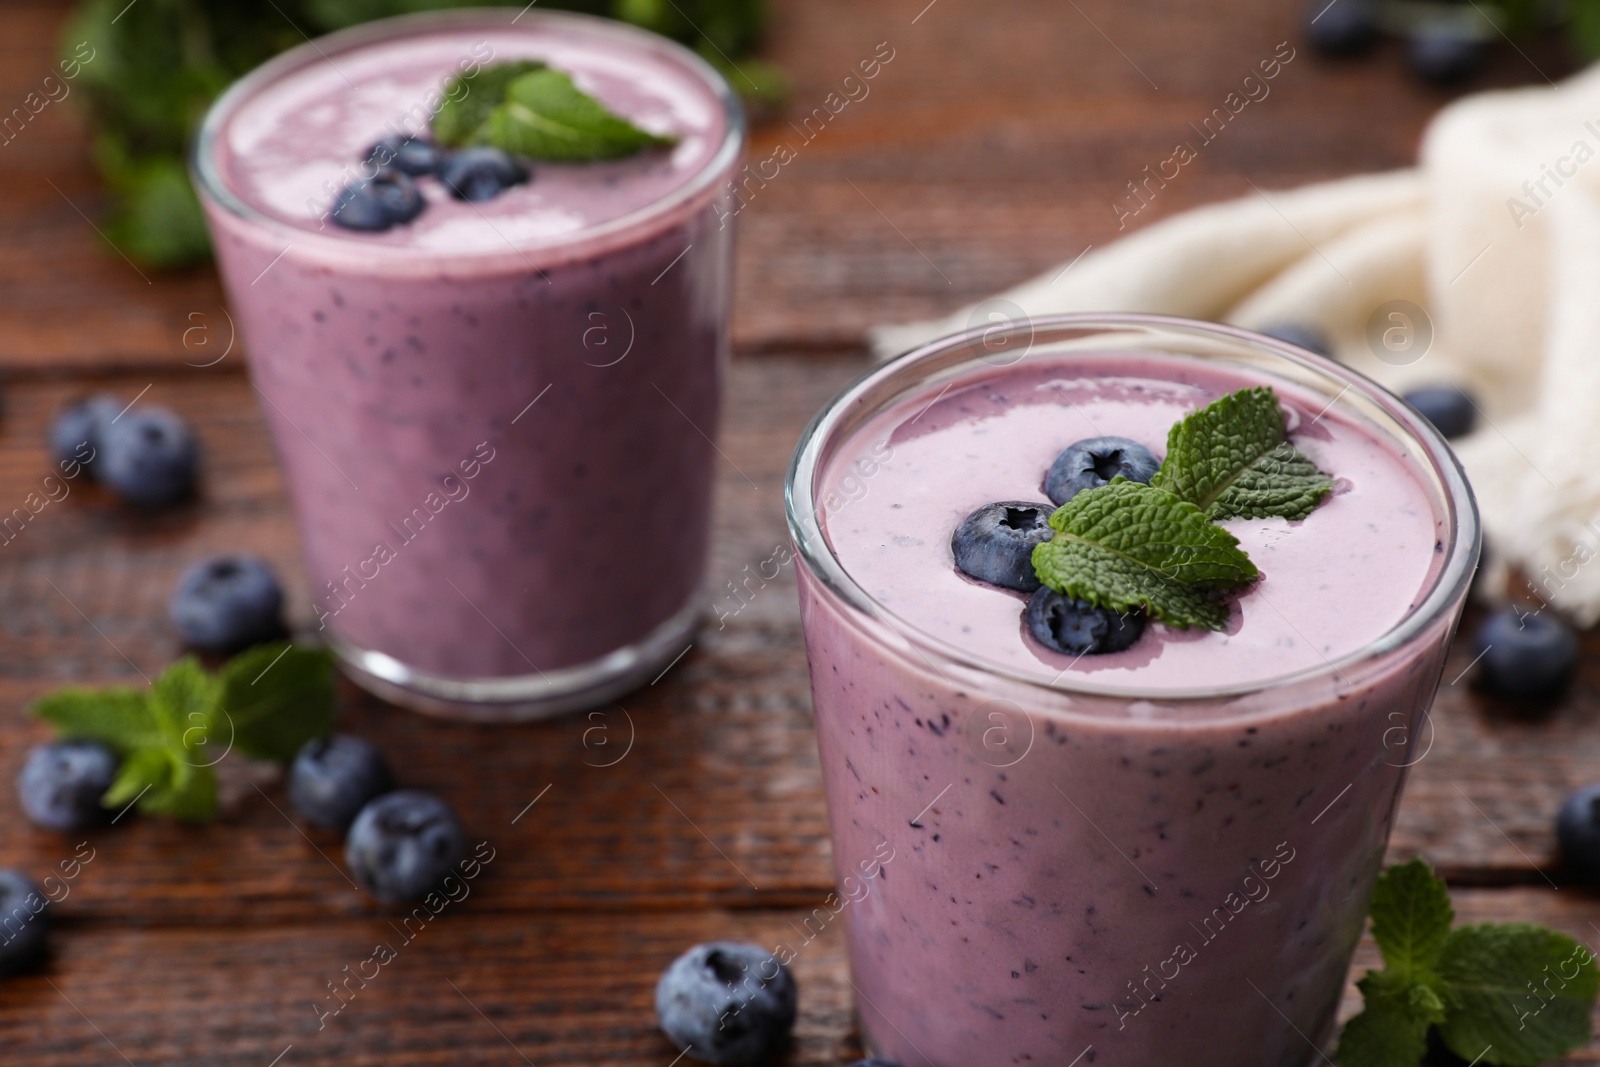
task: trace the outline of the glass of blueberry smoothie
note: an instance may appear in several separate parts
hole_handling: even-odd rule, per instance
[[[1408,767],[1427,752],[1427,714],[1480,548],[1475,502],[1447,445],[1421,417],[1364,377],[1284,343],[1212,324],[1135,316],[1071,316],[968,333],[930,344],[868,373],[816,417],[800,442],[786,485],[835,862],[842,883],[861,1030],[873,1052],[908,1067],[1094,1063],[1098,1067],[1283,1067],[1321,1060]],[[865,884],[861,861],[893,854]]]
[[[351,676],[379,695],[422,710],[487,720],[529,718],[602,702],[648,679],[687,646],[704,565],[728,335],[732,219],[726,187],[744,145],[744,118],[724,80],[688,50],[642,30],[588,16],[506,9],[437,12],[375,22],[308,43],[249,74],[212,107],[192,159],[234,320],[295,506],[320,625]]]

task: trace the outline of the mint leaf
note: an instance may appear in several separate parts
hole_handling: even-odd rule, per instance
[[[59,690],[41,697],[32,707],[32,713],[54,725],[63,738],[98,740],[124,756],[144,746],[159,743],[159,730],[143,691],[119,687],[95,691],[73,688]]]
[[[124,760],[117,777],[101,801],[103,807],[118,809],[137,799],[139,810],[146,814],[166,814],[189,821],[206,821],[214,817],[216,812],[215,774],[210,766],[196,766],[185,762],[169,749],[147,748],[137,751]]]
[[[249,756],[288,763],[307,741],[331,734],[336,719],[333,657],[327,650],[299,648],[280,641],[255,647],[232,658],[218,673],[221,689],[219,721],[215,728],[221,744],[231,737],[234,745]]]
[[[491,112],[504,101],[508,86],[522,75],[544,69],[545,63],[531,60],[519,60],[482,67],[472,76],[456,75],[447,82],[444,92],[445,100],[431,122],[436,141],[452,146],[466,145],[483,128]]]
[[[1441,1036],[1456,1055],[1503,1067],[1536,1067],[1586,1044],[1591,1034],[1591,1011],[1600,988],[1600,973],[1589,950],[1570,936],[1530,924],[1482,924],[1455,929],[1444,942],[1437,969],[1448,988],[1448,1014],[1441,1027]]]
[[[527,61],[483,68],[473,79],[454,78],[450,86],[465,85],[468,95],[443,107],[434,120],[434,136],[444,144],[490,144],[512,154],[548,161],[571,162],[624,158],[648,147],[675,143],[676,138],[653,135],[608,109],[596,99],[579,89],[566,73]]]
[[[1445,883],[1435,875],[1425,860],[1418,856],[1406,863],[1390,867],[1379,876],[1373,892],[1370,907],[1373,935],[1382,953],[1388,970],[1403,981],[1421,981],[1432,977],[1442,948],[1450,932],[1454,912]]]
[[[1056,535],[1034,548],[1033,564],[1040,581],[1059,592],[1117,611],[1138,609],[1179,630],[1198,626],[1220,631],[1226,624],[1229,609],[1215,597],[1256,579],[1258,572],[1231,534],[1210,522],[1197,507],[1166,492],[1119,477],[1106,485],[1078,493],[1049,518]]]
[[[1194,504],[1213,519],[1282,517],[1294,521],[1303,520],[1332,488],[1334,482],[1286,440],[1284,416],[1271,387],[1253,387],[1234,392],[1185,417],[1169,431],[1167,457],[1150,483]]]
[[[1416,1003],[1412,995],[1416,991],[1432,994],[1425,986],[1408,987],[1387,972],[1370,972],[1356,984],[1363,994],[1364,1009],[1348,1022],[1339,1039],[1338,1062],[1345,1067],[1416,1067],[1426,1053],[1428,1027],[1443,1018],[1443,1006],[1434,995],[1430,1005]]]

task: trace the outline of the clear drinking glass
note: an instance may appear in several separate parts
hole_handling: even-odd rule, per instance
[[[1272,1067],[1313,1062],[1329,1034],[1407,772],[1477,560],[1480,534],[1473,496],[1449,448],[1429,423],[1374,383],[1332,362],[1264,337],[1221,326],[1144,315],[1070,316],[973,331],[931,343],[867,373],[814,418],[796,450],[786,487],[835,864],[841,887],[861,1029],[871,1051],[906,1066],[985,1067],[1020,1063]],[[1098,687],[1082,676],[1052,685],[964,653],[873,600],[841,565],[827,539],[827,514],[840,497],[822,481],[839,449],[879,413],[991,372],[999,361],[1170,354],[1319,393],[1333,410],[1361,421],[1404,458],[1435,509],[1443,535],[1435,568],[1414,609],[1377,641],[1316,668],[1236,687],[1142,693]]]
[[[722,77],[685,47],[632,27],[588,16],[506,8],[426,13],[370,23],[308,43],[265,64],[220,97],[205,120],[192,161],[234,318],[292,498],[324,635],[356,682],[395,702],[436,713],[487,720],[529,718],[603,701],[644,681],[684,648],[695,623],[708,539],[717,428],[727,359],[732,233],[727,180],[740,157],[746,130],[739,104]],[[533,183],[469,209],[423,178],[432,199],[414,227],[454,218],[416,237],[345,231],[284,195],[266,204],[237,177],[264,140],[262,114],[291,112],[283,94],[300,94],[307,124],[340,139],[353,167],[366,144],[399,128],[420,133],[438,100],[427,95],[460,69],[515,58],[546,58],[630,89],[633,72],[671,88],[662,107],[706,115],[704,131],[632,162],[533,166]],[[620,182],[656,182],[643,205],[576,223],[574,202],[609,197]],[[338,109],[367,107],[396,85],[384,124],[341,123]],[[316,181],[276,161],[284,188]],[[513,195],[529,199],[522,215],[505,208]]]

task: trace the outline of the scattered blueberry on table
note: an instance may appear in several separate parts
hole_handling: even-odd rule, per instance
[[[416,790],[402,790],[381,795],[363,807],[350,827],[345,845],[346,861],[354,880],[380,900],[390,902],[420,898],[438,885],[467,852],[467,840],[458,819],[446,803],[431,794]]]
[[[1139,612],[1120,613],[1073,598],[1049,588],[1040,588],[1030,599],[1023,616],[1030,633],[1042,644],[1054,651],[1073,656],[1114,653],[1130,648],[1143,634],[1145,619]]]
[[[797,987],[788,969],[770,952],[756,945],[727,942],[698,944],[673,961],[662,974],[656,988],[656,1008],[661,1028],[689,1057],[723,1067],[755,1067],[776,1055],[787,1042],[797,1014]]]
[[[381,753],[370,742],[354,736],[339,734],[307,742],[298,753],[289,771],[287,788],[292,805],[311,823],[331,829],[346,830],[369,801],[395,790],[394,778]]]
[[[49,902],[30,879],[15,870],[0,869],[0,927],[7,935],[0,939],[0,975],[12,975],[32,967],[43,957],[50,918]]]
[[[169,604],[169,614],[178,631],[190,646],[204,651],[231,652],[283,636],[286,632],[283,616],[283,592],[269,563],[253,555],[231,554],[206,559],[190,566],[180,577]]]
[[[953,532],[951,544],[956,565],[965,574],[980,581],[1024,592],[1031,592],[1041,586],[1031,561],[1033,546],[1051,538],[1053,532],[1047,521],[1052,510],[1048,505],[1012,501],[987,504],[972,512]]]
[[[200,447],[185,421],[168,409],[151,405],[131,408],[100,428],[101,451],[95,462],[95,471],[99,480],[126,502],[143,507],[156,507],[176,502],[192,493],[198,472]]]
[[[1313,47],[1323,55],[1341,57],[1359,55],[1369,50],[1378,40],[1377,6],[1370,0],[1309,0],[1306,10],[1306,35]]]
[[[110,393],[101,393],[79,399],[59,411],[52,422],[49,431],[49,441],[52,457],[66,469],[66,464],[77,463],[93,477],[98,469],[93,461],[102,450],[102,431],[122,410],[124,405],[120,399]]]
[[[1556,833],[1562,859],[1567,868],[1588,882],[1600,882],[1600,785],[1590,785],[1573,792],[1562,805],[1556,822]]]
[[[379,232],[410,221],[419,215],[426,205],[421,192],[410,176],[397,170],[380,170],[374,177],[355,181],[341,190],[334,202],[330,216],[335,223],[347,229],[369,232]]]
[[[1402,398],[1420,413],[1448,440],[1469,434],[1475,427],[1477,419],[1477,406],[1471,394],[1454,385],[1418,387],[1402,394]]]
[[[1555,696],[1571,681],[1578,665],[1579,643],[1576,635],[1568,625],[1548,612],[1522,613],[1514,607],[1505,607],[1489,616],[1474,634],[1473,652],[1476,656],[1481,680],[1489,689],[1512,698],[1539,700]]]
[[[1327,358],[1333,358],[1333,348],[1326,334],[1318,328],[1309,324],[1293,322],[1271,324],[1258,331],[1264,335]]]
[[[1115,477],[1122,476],[1133,482],[1148,484],[1160,466],[1160,461],[1147,447],[1128,439],[1112,435],[1078,441],[1061,452],[1053,462],[1045,478],[1044,489],[1050,500],[1057,505],[1064,504],[1079,492],[1107,484]]]
[[[30,752],[17,781],[18,796],[24,812],[33,823],[49,829],[64,831],[106,825],[113,814],[101,805],[101,798],[111,786],[119,768],[120,760],[108,746],[92,740],[64,740],[36,746]]]
[[[1412,31],[1407,41],[1407,55],[1411,66],[1418,76],[1429,83],[1447,87],[1459,84],[1469,79],[1482,65],[1487,43],[1484,37],[1452,19],[1442,19],[1423,23]]]
[[[504,151],[493,147],[482,146],[462,149],[449,154],[441,162],[437,173],[441,182],[456,199],[475,202],[492,199],[509,188],[527,182],[530,176],[528,169]]]

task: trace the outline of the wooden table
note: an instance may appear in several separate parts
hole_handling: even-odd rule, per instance
[[[377,740],[406,783],[440,792],[497,854],[484,877],[321,1028],[314,1005],[395,928],[343,875],[334,836],[304,833],[285,816],[281,785],[224,765],[234,802],[218,824],[194,829],[151,819],[91,837],[94,855],[59,908],[52,957],[42,972],[0,985],[0,1057],[24,1064],[554,1064],[671,1063],[677,1052],[654,1028],[651,991],[660,968],[689,943],[720,937],[775,943],[831,890],[829,854],[792,574],[786,571],[722,626],[707,624],[682,662],[602,717],[493,729],[441,723],[388,707],[344,684],[343,728]],[[1285,0],[1151,0],[1142,4],[1047,0],[781,0],[774,14],[770,54],[793,75],[791,118],[807,114],[883,41],[896,58],[742,213],[734,366],[721,472],[710,599],[783,541],[781,475],[803,421],[867,362],[861,332],[870,323],[934,314],[1018,281],[1117,235],[1111,202],[1284,39],[1298,45],[1298,4]],[[0,360],[7,386],[0,426],[0,511],[20,501],[48,470],[43,429],[63,400],[92,386],[145,395],[191,418],[208,452],[201,500],[161,516],[134,516],[86,486],[46,510],[0,552],[0,782],[12,782],[27,746],[48,736],[24,711],[31,698],[64,682],[123,683],[179,654],[163,605],[180,567],[208,551],[243,548],[271,557],[290,581],[296,621],[311,620],[308,592],[279,474],[238,351],[205,370],[227,339],[219,288],[210,270],[147,277],[100,244],[90,223],[102,202],[71,103],[53,104],[0,153]],[[1600,901],[1564,880],[1553,857],[1552,816],[1566,792],[1600,774],[1600,662],[1592,658],[1562,705],[1536,719],[1470,691],[1459,650],[1446,668],[1431,751],[1413,771],[1391,854],[1425,853],[1449,878],[1463,919],[1536,919],[1592,940]],[[1302,49],[1271,90],[1138,218],[1138,224],[1217,198],[1410,163],[1421,126],[1444,98],[1411,82],[1392,46],[1366,65],[1326,65]],[[857,1054],[842,937],[830,927],[794,963],[803,998],[792,1064],[840,1064]],[[0,13],[0,104],[7,110],[47,73],[63,11],[46,0],[11,0]],[[43,876],[79,840],[33,829],[11,806],[0,824],[0,863]],[[1487,82],[1513,85],[1571,69],[1557,46],[1497,51]],[[781,117],[755,129],[752,160],[797,136]]]

